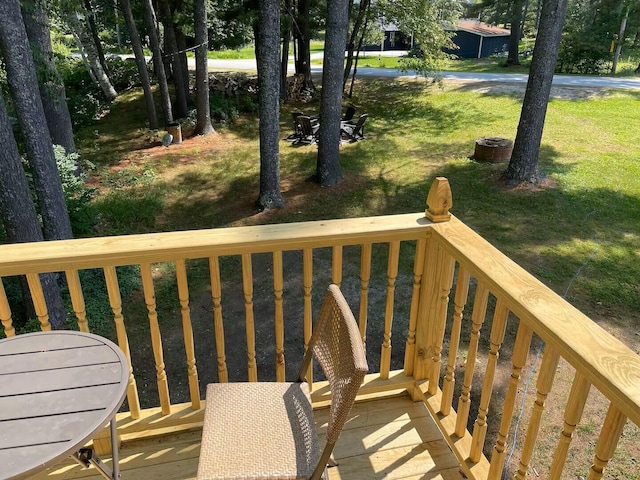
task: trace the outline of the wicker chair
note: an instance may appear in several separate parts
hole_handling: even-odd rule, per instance
[[[197,480],[227,479],[326,479],[326,466],[368,368],[363,345],[355,319],[338,287],[331,284],[325,297],[296,382],[215,383],[207,385],[205,417]],[[317,358],[329,383],[332,400],[324,450],[320,450],[316,433],[308,384],[304,381],[313,355]]]

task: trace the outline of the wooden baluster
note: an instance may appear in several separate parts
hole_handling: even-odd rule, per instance
[[[432,358],[429,377],[428,393],[432,395],[436,394],[438,389],[441,366],[441,356],[446,322],[450,291],[452,286],[455,263],[454,259],[441,248],[438,249],[437,278],[437,289],[434,290],[434,299],[433,303],[435,307],[432,312],[432,316],[429,322],[432,331],[429,345],[432,345]]]
[[[512,360],[512,371],[503,407],[501,422],[497,440],[494,446],[490,466],[488,478],[498,480],[501,478],[505,462],[506,452],[506,442],[515,406],[521,376],[521,372],[526,362],[530,347],[533,332],[522,320],[519,325],[514,345]]]
[[[340,287],[342,280],[343,251],[343,246],[337,245],[332,248],[332,283]]]
[[[151,272],[151,265],[143,262],[140,266],[143,289],[150,325],[150,331],[156,369],[156,377],[160,403],[163,415],[167,415],[171,412],[167,377],[166,375],[161,336],[157,315],[155,294]]]
[[[525,480],[534,449],[539,430],[547,396],[551,389],[559,361],[559,355],[551,348],[547,346],[543,355],[537,382],[537,392],[522,449],[521,459],[516,473],[514,479],[521,480]]]
[[[365,352],[366,350],[366,334],[368,314],[368,286],[370,278],[371,267],[372,245],[369,243],[362,245],[361,249],[360,290],[359,321],[360,334],[365,345]]]
[[[219,263],[219,259],[216,255],[209,259],[210,275],[212,294],[215,340],[217,357],[218,381],[222,383],[228,382],[228,372],[226,362],[225,348],[224,331],[221,302],[221,287]]]
[[[424,238],[417,241],[414,258],[412,296],[410,305],[409,324],[405,349],[404,370],[405,375],[409,376],[413,375],[416,337],[416,329],[419,307],[420,294],[424,265],[424,261],[426,245],[426,239]]]
[[[36,315],[40,323],[41,331],[51,331],[51,326],[49,322],[49,317],[40,279],[38,274],[30,273],[32,274],[26,274],[27,281],[29,286]]]
[[[470,395],[471,385],[474,373],[479,341],[479,333],[482,325],[485,319],[489,292],[487,288],[482,283],[478,283],[476,289],[472,317],[472,329],[467,357],[465,364],[465,370],[461,395],[459,399],[458,404],[455,435],[462,438],[465,432],[471,404]]]
[[[442,390],[442,399],[440,409],[440,413],[446,416],[450,414],[453,398],[455,382],[455,368],[459,345],[463,312],[465,306],[467,301],[470,278],[470,274],[464,267],[460,266],[458,270],[455,295],[454,300],[454,309],[452,325],[450,335],[448,359]]]
[[[2,322],[4,333],[7,338],[15,336],[15,330],[13,326],[11,310],[8,301],[2,280],[0,277],[0,321]]]
[[[392,241],[389,246],[387,273],[387,292],[385,310],[383,342],[381,353],[380,368],[380,377],[383,379],[389,379],[391,356],[391,333],[393,320],[394,306],[395,284],[398,272],[399,257],[400,245],[400,241]]]
[[[549,475],[549,479],[560,479],[565,463],[569,447],[572,440],[573,433],[582,416],[591,385],[584,375],[579,372],[576,372],[565,410],[563,430],[561,433],[558,445],[555,452]]]
[[[275,360],[276,364],[276,380],[280,382],[285,382],[285,368],[284,345],[284,325],[283,302],[283,260],[281,251],[273,252],[274,284],[275,308],[275,330],[276,356]]]
[[[186,267],[184,260],[176,260],[176,275],[180,307],[187,366],[189,388],[191,401],[193,410],[199,410],[201,406],[198,377],[196,362],[192,323],[190,314],[189,301],[189,294]]]
[[[312,293],[313,271],[313,250],[309,248],[305,248],[303,251],[303,279],[304,301],[304,325],[303,329],[304,333],[304,349],[306,353],[312,333]],[[310,389],[312,389],[313,377],[312,372],[313,374],[312,361],[306,374],[306,376]]]
[[[67,270],[65,273],[74,312],[76,316],[79,329],[82,332],[89,332],[88,322],[86,316],[86,309],[82,290],[78,272],[77,270]]]
[[[104,272],[110,305],[114,315],[114,320],[119,347],[123,352],[128,360],[129,376],[127,390],[127,400],[132,419],[138,419],[140,416],[140,406],[135,377],[134,377],[129,345],[128,339],[124,323],[124,318],[122,314],[122,302],[115,267],[105,267]]]
[[[248,379],[253,382],[257,382],[257,370],[255,344],[255,331],[253,305],[253,289],[252,266],[251,254],[242,254],[243,291],[245,300],[246,330],[247,344],[248,366]]]
[[[413,376],[415,380],[421,380],[428,379],[431,373],[432,353],[433,343],[432,325],[429,323],[430,317],[433,318],[434,305],[433,303],[437,289],[438,282],[437,275],[438,243],[429,235],[425,249],[423,273],[424,271],[424,277],[420,291],[419,305],[416,323],[416,341]],[[419,401],[422,392],[417,390],[412,393],[412,397],[414,401]]]
[[[586,480],[600,480],[603,475],[603,471],[609,461],[613,456],[627,419],[625,415],[614,405],[610,404],[606,417],[595,448],[594,462],[590,469],[588,479]]]
[[[472,462],[478,462],[481,458],[487,430],[487,418],[490,401],[493,389],[493,382],[500,348],[504,340],[507,319],[509,314],[509,310],[504,304],[502,300],[498,299],[495,309],[490,336],[490,349],[487,360],[487,364],[484,377],[478,415],[474,423],[472,439],[472,444],[469,457]]]

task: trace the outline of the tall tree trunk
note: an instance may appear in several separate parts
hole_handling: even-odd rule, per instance
[[[197,47],[195,52],[196,66],[196,99],[197,121],[194,133],[198,135],[207,135],[215,132],[212,125],[210,114],[209,91],[208,60],[207,56],[208,50],[207,11],[207,0],[195,0],[194,5],[194,9],[196,41]]]
[[[7,0],[0,12],[0,49],[3,53],[7,78],[20,126],[24,137],[28,160],[31,166],[40,212],[43,221],[45,238],[49,240],[72,238],[71,226],[44,112],[37,85],[37,77],[22,17],[18,0]]]
[[[7,240],[11,243],[34,242],[42,241],[43,237],[34,205],[28,187],[19,152],[13,134],[3,98],[0,93],[0,160],[0,217],[7,236]],[[49,321],[54,328],[61,328],[65,326],[66,315],[57,282],[57,273],[41,274],[40,278],[49,316]],[[25,305],[31,304],[31,297],[28,287],[22,281]],[[0,13],[0,19],[4,14]],[[4,36],[4,30],[0,35]]]
[[[344,68],[344,54],[348,24],[348,3],[343,0],[328,0],[327,5],[326,32],[322,79],[322,86],[320,112],[320,123],[316,178],[321,186],[332,186],[338,184],[342,179],[339,154],[340,138],[340,127],[342,104],[342,84]]]
[[[558,50],[567,9],[567,0],[545,0],[542,6],[539,31],[536,39],[530,71],[512,155],[506,174],[509,183],[513,185],[523,182],[538,182],[538,157],[555,66],[558,54]]]
[[[260,65],[258,69],[259,97],[260,167],[260,190],[256,205],[260,210],[284,207],[284,201],[280,189],[279,160],[279,100],[280,52],[280,19],[279,0],[259,0],[259,18],[257,42],[257,60]]]
[[[61,77],[58,73],[54,60],[51,44],[49,20],[39,1],[23,2],[22,7],[23,19],[30,44],[39,79],[39,91],[45,114],[49,132],[53,143],[64,147],[66,152],[76,152],[76,147],[74,141],[72,123],[66,99],[65,87]]]
[[[80,43],[88,58],[90,69],[93,75],[108,101],[112,101],[116,98],[117,94],[110,80],[99,59],[93,40],[88,32],[85,24],[79,20],[77,11],[68,12],[66,17],[70,27]],[[86,12],[82,11],[82,15],[87,16]]]
[[[288,98],[287,84],[288,66],[289,46],[291,39],[291,0],[285,0],[284,5],[285,13],[283,17],[285,23],[283,27],[282,40],[282,47],[280,71],[280,101],[285,102]]]
[[[157,29],[157,21],[151,0],[142,0],[144,22],[146,27],[153,59],[154,70],[156,74],[161,98],[161,103],[165,127],[169,124],[173,123],[173,117],[171,101],[168,87],[167,78],[164,66]]]
[[[366,17],[364,25],[362,29],[358,45],[358,50],[357,50],[354,64],[353,69],[353,73],[351,79],[348,97],[352,99],[355,80],[357,74],[358,66],[359,54],[362,49],[363,44],[365,35],[366,35],[366,31],[368,24],[369,17]]]
[[[182,66],[178,52],[177,42],[170,7],[167,0],[159,0],[159,9],[160,17],[164,26],[165,42],[166,48],[165,53],[170,56],[173,76],[172,76],[175,88],[175,97],[174,112],[176,117],[183,118],[187,116],[188,112],[188,105],[187,98],[185,94],[184,76],[182,70]]]
[[[176,34],[176,39],[178,50],[178,55],[180,60],[181,70],[183,78],[183,83],[185,90],[185,94],[187,101],[188,105],[190,101],[190,97],[189,84],[190,86],[187,52],[187,47],[186,38],[182,30],[178,25],[174,23],[174,30]]]
[[[149,127],[152,131],[158,129],[158,123],[153,95],[151,88],[150,81],[142,45],[140,38],[131,9],[130,0],[120,0],[120,4],[122,8],[124,18],[128,29],[137,67],[141,81],[144,95],[147,112]]]
[[[310,44],[311,36],[309,16],[310,16],[310,0],[298,0],[298,5],[296,21],[298,27],[295,31],[295,36],[297,47],[297,56],[295,62],[295,73],[304,75],[303,88],[308,89],[313,89],[313,83],[311,75]]]
[[[120,29],[120,25],[118,11],[118,0],[113,0],[114,19],[115,23],[116,37],[117,44],[119,50],[122,46],[122,39]]]
[[[353,64],[354,52],[356,48],[356,42],[359,37],[361,37],[361,33],[366,26],[366,15],[370,4],[369,0],[361,0],[359,4],[359,8],[357,16],[354,22],[347,46],[347,54],[343,80],[343,92],[347,83]],[[357,53],[359,53],[359,44],[358,49]]]
[[[626,12],[621,22],[620,29],[617,40],[614,55],[611,71],[612,75],[616,73],[618,63],[621,52],[622,45],[624,41],[624,37],[627,23],[631,7],[627,6]]]
[[[521,36],[521,29],[523,17],[523,12],[525,4],[525,0],[514,0],[512,5],[511,20],[511,31],[509,39],[507,65],[520,65],[519,56],[519,47]]]
[[[95,14],[92,7],[90,0],[84,0],[85,9],[87,13],[86,17],[87,25],[91,34],[91,37],[97,53],[98,59],[104,71],[109,75],[109,69],[107,65],[101,40],[100,40],[97,27],[95,20]]]

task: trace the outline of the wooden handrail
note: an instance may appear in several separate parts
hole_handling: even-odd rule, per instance
[[[452,255],[460,265],[467,269],[498,298],[504,301],[511,312],[524,321],[546,342],[555,349],[605,395],[633,422],[640,425],[640,357],[629,348],[499,251],[458,219],[453,216],[450,222],[434,224],[431,230],[438,243]]]
[[[470,478],[498,478],[503,473],[510,423],[533,335],[547,342],[536,386],[536,396],[515,478],[524,478],[534,449],[547,394],[551,389],[559,359],[564,357],[576,370],[576,377],[565,412],[565,425],[552,470],[555,474],[563,469],[567,443],[582,414],[586,393],[593,384],[612,404],[598,444],[592,474],[597,476],[613,454],[612,442],[616,442],[626,417],[640,426],[640,357],[449,213],[452,203],[448,180],[439,177],[430,189],[427,212],[389,216],[71,240],[0,246],[0,277],[27,274],[42,329],[50,328],[38,273],[64,271],[67,276],[72,304],[82,330],[89,328],[78,270],[102,268],[119,344],[129,361],[128,403],[133,420],[141,415],[115,266],[139,265],[151,336],[161,412],[169,419],[174,413],[169,397],[151,266],[154,262],[175,262],[176,276],[192,410],[201,413],[194,345],[189,303],[187,259],[208,259],[218,381],[229,381],[225,344],[220,256],[234,255],[241,260],[242,280],[236,289],[243,297],[248,380],[255,381],[258,376],[254,306],[265,289],[254,289],[252,254],[271,253],[273,282],[275,379],[285,379],[285,336],[283,252],[295,250],[301,253],[301,323],[305,347],[311,335],[314,282],[314,250],[324,248],[331,249],[331,268],[322,273],[335,284],[348,283],[360,300],[357,316],[363,341],[375,319],[382,327],[380,343],[371,347],[380,352],[380,372],[372,372],[362,389],[365,396],[405,387],[415,400],[422,400],[432,413]],[[495,371],[507,324],[514,315],[520,322],[510,365],[511,374],[500,420],[488,416]],[[394,300],[401,279],[405,295],[412,297],[406,306],[404,371],[391,370],[392,336],[395,323]],[[476,416],[471,407],[476,358],[481,358],[485,323],[491,322],[487,367]],[[369,312],[370,289],[375,280],[387,294],[381,312]],[[7,335],[13,334],[11,311],[0,281],[0,319]],[[328,403],[326,384],[313,381],[311,367],[307,375],[315,402]],[[488,424],[496,420],[500,426],[492,450],[484,444]],[[401,261],[404,241],[416,242],[412,265]],[[376,242],[388,245],[386,268],[376,263]],[[465,373],[456,379],[457,353],[466,347]],[[359,265],[349,265],[352,244],[360,247]],[[467,345],[461,345],[461,328],[471,329]],[[454,382],[461,383],[461,394],[454,399]],[[448,313],[450,292],[454,291],[453,311]],[[493,451],[490,463],[484,456],[484,451]],[[158,422],[159,429],[172,421]],[[467,298],[473,298],[473,306],[467,305]],[[474,423],[473,436],[467,430]],[[493,311],[493,321],[485,318]]]
[[[196,258],[206,258],[213,254],[220,256],[247,253],[261,253],[277,251],[299,250],[318,247],[356,245],[366,241],[373,243],[395,240],[414,240],[424,235],[432,222],[425,218],[423,212],[398,215],[243,227],[105,237],[4,245],[0,245],[0,277],[37,273],[84,269]]]

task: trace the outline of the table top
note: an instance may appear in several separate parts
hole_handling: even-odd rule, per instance
[[[22,335],[0,340],[0,479],[18,479],[25,478],[54,464],[79,449],[107,424],[124,401],[129,374],[127,361],[121,350],[111,341],[96,335],[72,331],[53,331]]]

